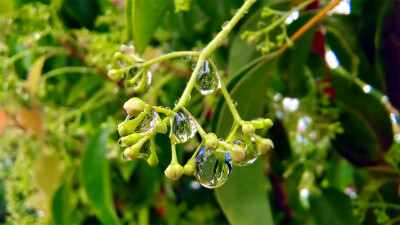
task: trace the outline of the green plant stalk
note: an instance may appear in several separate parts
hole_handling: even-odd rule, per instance
[[[131,18],[132,18],[133,0],[126,0],[125,3],[125,19],[126,41],[129,42],[133,40],[133,22]]]
[[[98,74],[96,70],[92,68],[86,67],[65,67],[53,70],[52,70],[42,75],[42,77],[43,81],[44,81],[50,78],[61,74],[74,73],[89,73]]]
[[[232,18],[222,29],[217,35],[201,52],[195,68],[187,85],[178,103],[174,108],[173,111],[176,112],[184,106],[187,102],[190,94],[193,88],[195,83],[196,77],[203,63],[203,61],[213,53],[217,47],[219,47],[228,35],[233,28],[238,22],[246,13],[249,9],[257,0],[247,0]]]
[[[295,7],[288,12],[286,13],[278,19],[276,20],[271,24],[265,28],[255,33],[260,33],[256,35],[260,35],[262,33],[266,34],[267,33],[284,22],[287,18],[289,16],[294,12],[300,10],[304,8],[313,2],[315,1],[313,0],[309,0],[300,4],[296,7]]]

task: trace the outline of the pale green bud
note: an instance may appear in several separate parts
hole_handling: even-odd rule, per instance
[[[233,145],[232,150],[228,153],[230,153],[230,156],[233,162],[238,163],[240,163],[245,157],[245,149],[240,146],[236,145]]]
[[[213,133],[208,133],[207,135],[206,133],[205,140],[205,146],[207,146],[209,148],[213,150],[218,148],[219,145],[219,141],[217,136]]]
[[[194,161],[188,161],[186,165],[184,167],[184,174],[189,175],[187,176],[192,176],[194,174],[195,170],[195,165]]]
[[[184,169],[179,163],[171,163],[164,172],[166,177],[173,180],[177,180],[183,175]]]
[[[130,99],[123,105],[124,110],[125,109],[129,116],[134,117],[138,116],[144,109],[145,107],[145,103],[139,98],[135,97]]]
[[[248,136],[252,136],[255,132],[255,128],[254,125],[251,124],[251,123],[247,123],[243,125],[242,128],[243,133]]]

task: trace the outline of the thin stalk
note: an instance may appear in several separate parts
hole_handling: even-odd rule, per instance
[[[190,94],[194,86],[195,81],[198,73],[202,65],[204,60],[210,56],[215,50],[216,48],[220,46],[225,39],[233,28],[238,22],[246,13],[249,9],[257,0],[247,0],[227,24],[223,26],[223,28],[217,35],[201,52],[195,68],[187,85],[178,103],[173,109],[174,113],[184,106],[187,102]]]

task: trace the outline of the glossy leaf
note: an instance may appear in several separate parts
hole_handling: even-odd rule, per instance
[[[228,181],[221,187],[215,190],[216,197],[222,209],[230,224],[235,225],[247,224],[252,225],[265,224],[272,225],[274,224],[268,198],[266,194],[265,185],[266,181],[262,171],[262,167],[261,160],[257,160],[254,164],[244,167],[235,167],[232,171]]]
[[[348,196],[334,189],[323,189],[320,194],[312,194],[309,199],[310,203],[310,210],[315,220],[316,224],[322,225],[327,224],[341,224],[352,225],[359,224],[358,222],[352,213],[352,209],[351,202]]]
[[[98,217],[103,224],[115,225],[120,223],[116,214],[112,198],[112,194],[110,186],[109,166],[106,157],[106,143],[108,135],[108,132],[104,130],[98,130],[91,138],[84,151],[82,162],[82,180],[84,188],[91,203],[92,203]]]
[[[63,183],[56,192],[53,199],[52,206],[52,213],[54,224],[61,225],[66,225],[71,224],[70,218],[71,218],[70,191],[67,183]]]
[[[133,0],[132,16],[133,36],[134,43],[135,49],[141,55],[150,41],[161,22],[169,6],[171,6],[172,2],[171,0],[165,0],[161,1],[157,0]]]

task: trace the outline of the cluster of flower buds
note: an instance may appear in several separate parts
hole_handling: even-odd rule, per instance
[[[128,46],[122,45],[120,51],[115,53],[111,64],[111,68],[108,73],[108,77],[112,80],[118,82],[123,82],[125,86],[133,88],[135,92],[141,92],[145,91],[150,84],[152,79],[152,74],[148,67],[144,66],[144,60],[139,57],[135,51],[133,46]]]
[[[289,47],[293,45],[292,41],[290,39],[287,34],[286,28],[286,24],[276,24],[272,23],[269,27],[265,22],[259,21],[257,24],[257,31],[244,31],[241,36],[242,39],[247,41],[248,45],[252,46],[256,44],[256,49],[262,53],[265,54],[276,48],[281,46],[287,44]],[[291,15],[287,13],[266,7],[264,7],[261,13],[261,18],[272,17],[272,22],[280,18],[284,19]],[[270,40],[270,32],[279,25],[283,31],[281,33],[275,36],[276,42]]]
[[[154,140],[155,134],[160,133],[165,134],[167,131],[167,126],[161,119],[156,111],[152,107],[148,105],[139,98],[135,97],[130,99],[124,104],[124,108],[128,114],[126,120],[118,125],[117,129],[121,137],[119,143],[122,147],[126,147],[123,153],[124,158],[128,160],[133,160],[139,158],[146,159],[150,166],[154,166],[158,165],[158,158],[156,152],[156,148]]]

